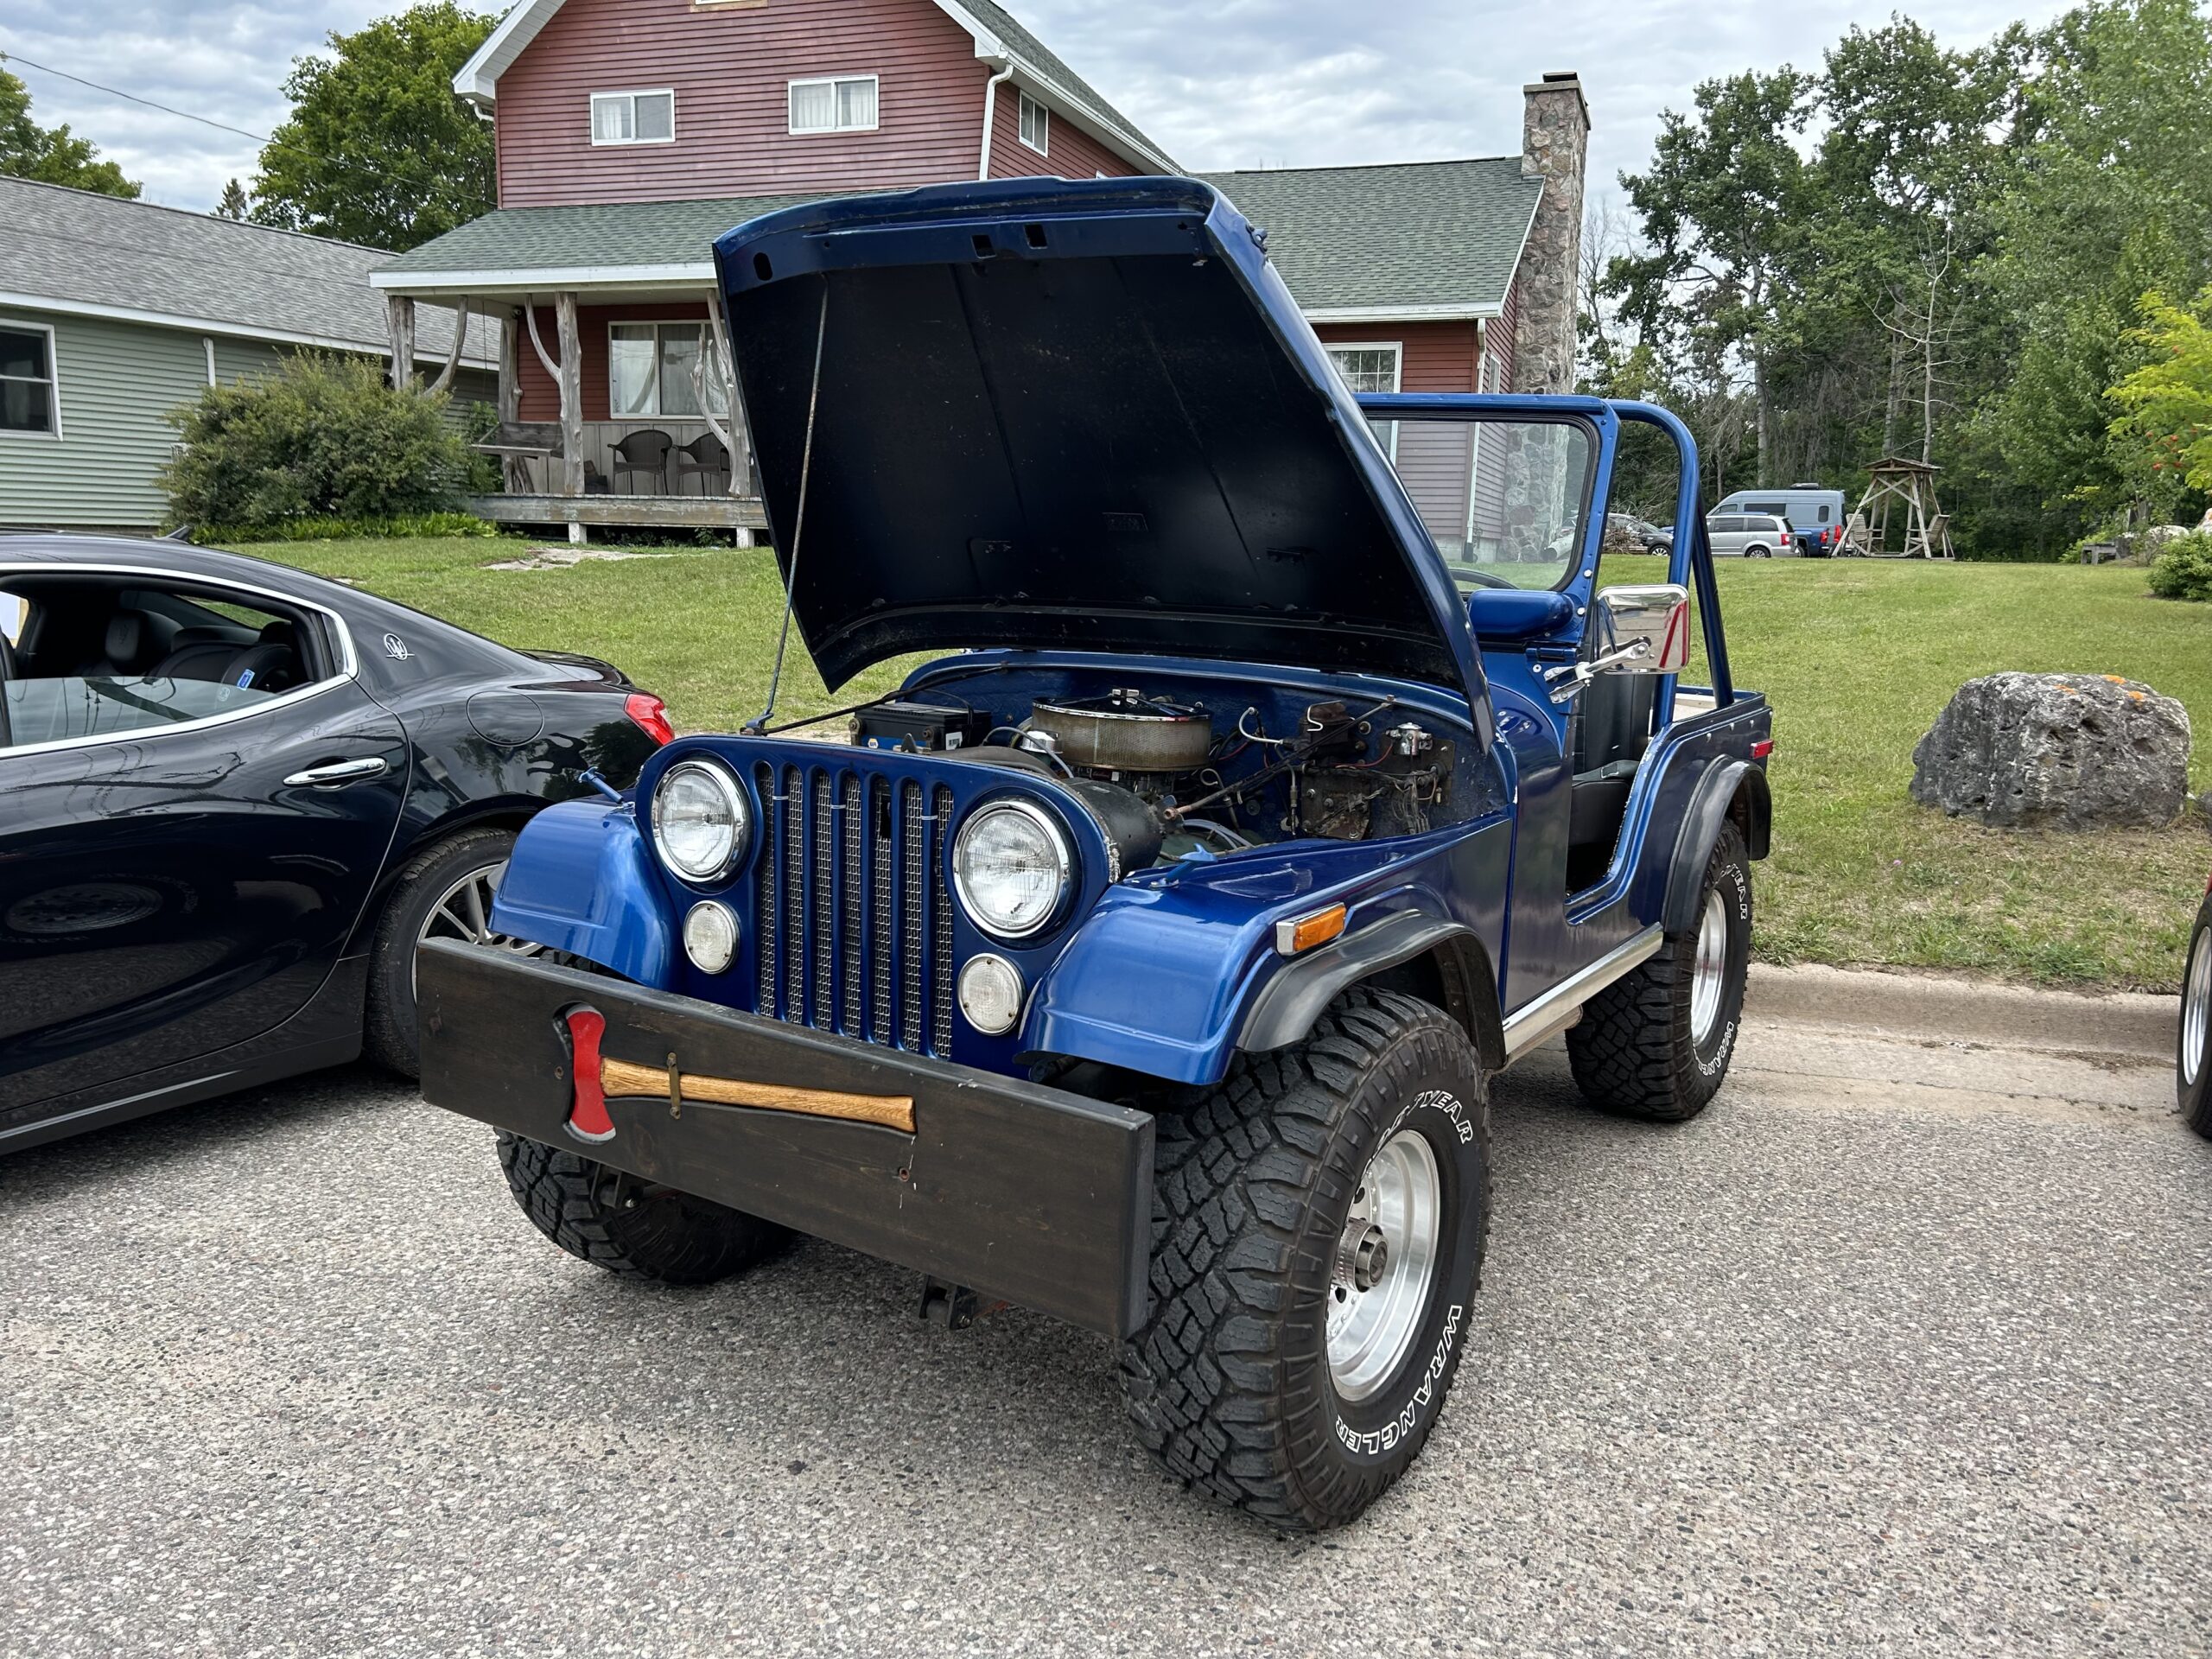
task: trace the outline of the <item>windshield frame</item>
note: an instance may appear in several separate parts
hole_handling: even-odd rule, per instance
[[[1609,404],[1594,397],[1513,394],[1425,393],[1355,393],[1355,401],[1370,424],[1379,421],[1475,423],[1500,426],[1567,425],[1580,429],[1590,446],[1589,459],[1575,512],[1576,550],[1555,582],[1544,588],[1527,587],[1495,578],[1474,577],[1471,586],[1462,585],[1465,565],[1448,559],[1408,493],[1430,549],[1464,601],[1471,592],[1488,589],[1568,593],[1586,586],[1593,578],[1603,526],[1591,522],[1602,487],[1609,487],[1619,423]],[[1375,433],[1375,447],[1398,475],[1380,435]]]

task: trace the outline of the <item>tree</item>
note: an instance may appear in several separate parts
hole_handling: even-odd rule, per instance
[[[1607,283],[1644,340],[1666,354],[1683,353],[1701,359],[1708,374],[1727,376],[1738,356],[1748,363],[1752,385],[1758,483],[1768,483],[1774,451],[1774,362],[1786,335],[1784,294],[1802,250],[1809,208],[1806,164],[1792,141],[1808,117],[1813,79],[1785,65],[1770,75],[1753,71],[1703,82],[1694,90],[1695,119],[1665,111],[1651,168],[1642,175],[1623,174],[1620,181],[1641,221],[1648,252],[1617,261]]]
[[[1953,358],[1970,270],[1988,245],[1987,206],[2006,167],[2009,105],[2026,41],[2017,26],[1980,52],[1948,52],[1918,23],[1901,17],[1873,33],[1854,28],[1827,56],[1820,103],[1830,123],[1815,162],[1826,226],[1821,236],[1830,289],[1867,309],[1886,334],[1889,348],[1880,448],[1887,455],[1908,447],[1903,429],[1909,410],[1917,428],[1919,459],[1933,460],[1939,415],[1951,402]]]
[[[2188,295],[2212,279],[2212,22],[2188,0],[2095,0],[2063,16],[2039,37],[2040,70],[2025,84],[2023,116],[2032,138],[2012,183],[1995,208],[1998,243],[1985,274],[2010,368],[1976,414],[1997,463],[2049,516],[2070,515],[2075,531],[2145,504],[2133,448],[2113,438],[2107,391],[2143,360],[2136,306],[2145,291]]]
[[[2115,441],[2142,445],[2143,459],[2153,472],[2168,474],[2194,490],[2212,493],[2212,286],[2206,287],[2190,307],[2181,306],[2155,292],[2145,295],[2139,305],[2145,325],[2132,336],[2147,360],[2111,389],[2110,400],[2126,412],[2111,427]]]
[[[89,141],[75,137],[66,124],[51,129],[41,128],[31,118],[29,91],[22,79],[0,69],[0,175],[132,199],[140,195],[142,185],[125,177],[116,162],[98,159],[98,148]]]
[[[216,215],[234,220],[243,220],[248,218],[251,205],[249,197],[238,179],[232,178],[226,182],[214,212]]]
[[[294,109],[262,153],[251,214],[257,222],[403,251],[489,212],[495,204],[495,162],[492,126],[452,90],[453,76],[489,35],[497,20],[438,0],[372,22],[354,34],[330,35],[331,55],[296,59],[285,88]]]

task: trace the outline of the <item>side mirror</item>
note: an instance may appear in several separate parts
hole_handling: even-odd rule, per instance
[[[1612,587],[1599,594],[1595,601],[1599,649],[1589,666],[1608,671],[1656,674],[1675,673],[1687,665],[1690,653],[1690,596],[1687,588],[1676,583]]]

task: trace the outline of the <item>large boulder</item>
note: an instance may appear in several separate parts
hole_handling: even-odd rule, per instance
[[[2144,685],[2113,676],[2005,672],[1963,685],[1915,749],[1914,800],[1992,825],[2085,830],[2119,826],[2161,826],[2173,822],[2186,804],[2191,734],[2187,712],[2179,702]]]

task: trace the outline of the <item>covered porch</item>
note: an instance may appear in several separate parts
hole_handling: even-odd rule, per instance
[[[742,546],[766,528],[752,447],[741,418],[709,253],[716,235],[789,199],[501,210],[411,251],[371,277],[386,298],[396,351],[424,306],[498,318],[503,346],[496,395],[499,427],[476,446],[501,460],[502,490],[469,500],[470,510],[498,524],[565,528],[580,543],[592,526],[728,530]]]

